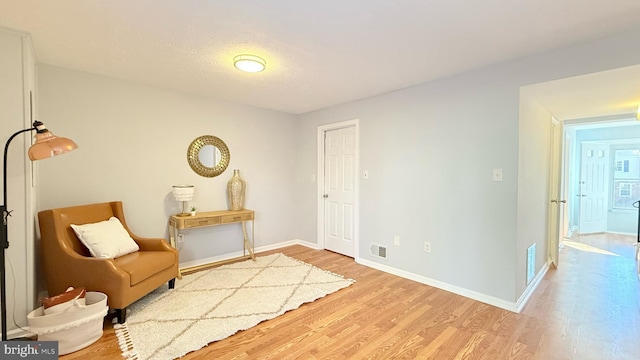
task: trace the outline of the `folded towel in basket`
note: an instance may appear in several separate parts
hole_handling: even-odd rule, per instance
[[[79,306],[85,306],[86,302],[85,298],[86,294],[85,288],[81,287],[77,288],[69,287],[64,293],[45,298],[43,300],[44,313],[48,315],[51,314],[64,312],[77,310]]]

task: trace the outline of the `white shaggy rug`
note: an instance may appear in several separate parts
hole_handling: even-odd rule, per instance
[[[274,318],[305,303],[311,302],[350,285],[355,282],[279,253],[245,261],[187,275],[176,281],[175,289],[169,291],[165,285],[129,306],[126,324],[114,326],[125,358],[145,360],[175,359],[215,341],[228,337],[239,331],[250,328],[265,320]]]

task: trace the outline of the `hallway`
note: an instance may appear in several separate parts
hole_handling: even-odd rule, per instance
[[[550,270],[523,313],[546,321],[544,339],[538,359],[640,359],[640,282],[637,274],[635,257],[635,236],[602,233],[589,235],[576,236],[570,241],[565,241],[560,251],[560,261],[558,270]]]

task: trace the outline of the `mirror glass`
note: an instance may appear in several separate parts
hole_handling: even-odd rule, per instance
[[[206,145],[201,148],[199,152],[198,157],[201,163],[206,167],[215,167],[219,162],[221,158],[221,154],[219,149],[212,145]]]
[[[187,154],[187,159],[190,166],[197,174],[206,177],[213,177],[221,174],[227,167],[229,163],[230,157],[229,151],[225,143],[220,139],[211,135],[197,137],[190,145]]]

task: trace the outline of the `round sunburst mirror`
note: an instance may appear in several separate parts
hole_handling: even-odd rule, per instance
[[[193,171],[204,177],[214,177],[223,173],[226,169],[229,163],[230,159],[229,149],[223,141],[217,137],[210,135],[205,135],[199,137],[192,141],[188,148],[187,155],[188,162]]]

